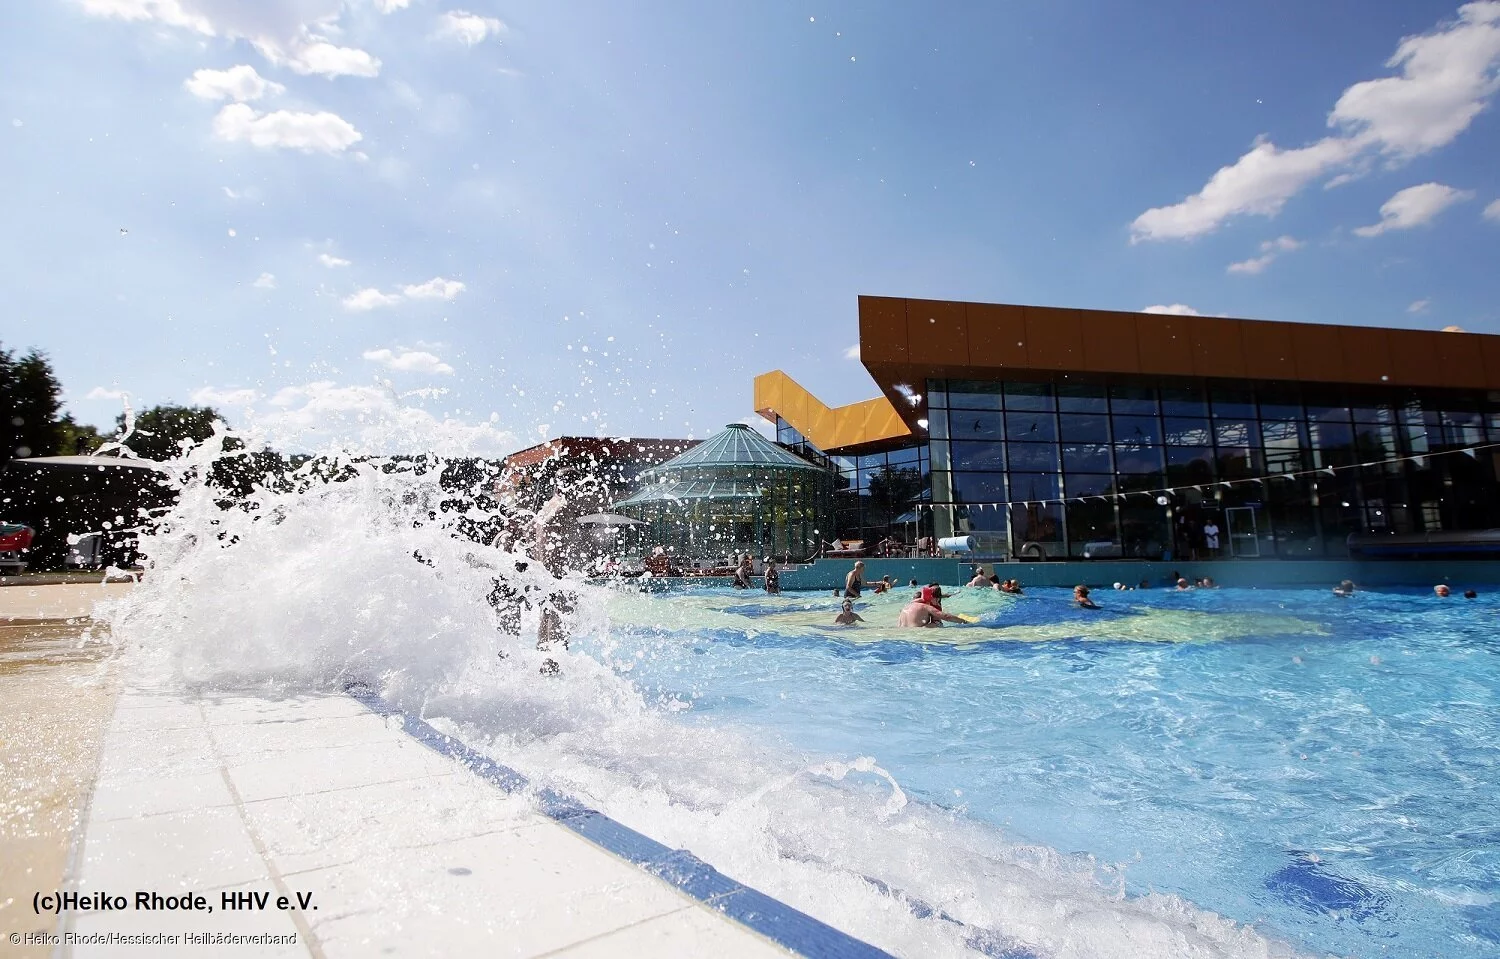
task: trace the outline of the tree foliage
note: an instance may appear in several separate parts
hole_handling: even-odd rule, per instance
[[[0,346],[0,433],[2,461],[15,457],[52,455],[58,452],[62,439],[59,416],[61,408],[61,387],[44,352],[33,350],[19,357]]]
[[[182,454],[184,441],[190,444],[200,443],[213,435],[213,424],[223,418],[213,407],[196,406],[158,405],[142,411],[135,416],[133,433],[124,440],[125,444],[141,458],[160,461],[176,458]],[[117,419],[118,435],[126,430],[126,417],[122,413]]]

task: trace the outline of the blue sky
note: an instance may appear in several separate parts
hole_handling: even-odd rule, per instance
[[[494,3],[471,0],[39,0],[0,8],[0,276],[9,294],[0,342],[49,351],[80,419],[107,425],[122,402],[213,402],[235,421],[358,433],[376,419],[477,452],[500,452],[560,433],[698,437],[750,414],[752,376],[781,367],[831,404],[874,396],[868,374],[851,358],[859,293],[1135,310],[1153,306],[1248,317],[1500,332],[1499,3],[1369,2],[966,4],[925,11],[899,3]]]

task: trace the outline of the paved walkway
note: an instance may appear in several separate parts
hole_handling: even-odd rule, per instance
[[[123,693],[108,731],[76,875],[78,892],[133,896],[137,892],[200,893],[213,912],[79,911],[61,929],[82,935],[223,933],[280,938],[244,945],[191,945],[181,955],[292,956],[440,955],[769,957],[786,951],[576,835],[421,744],[349,697],[196,699],[132,689]],[[77,945],[63,956],[143,955],[139,946]]]

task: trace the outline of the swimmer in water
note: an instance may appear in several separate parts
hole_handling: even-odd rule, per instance
[[[929,586],[923,588],[919,595],[904,607],[898,619],[897,625],[903,627],[939,627],[943,621],[962,622],[961,618],[952,614],[945,613],[941,608],[942,595],[940,586]]]
[[[835,625],[853,625],[864,621],[862,617],[853,612],[853,601],[850,599],[844,599],[841,612],[834,621]]]
[[[865,565],[863,561],[856,561],[853,567],[846,577],[843,595],[848,598],[859,598],[864,584],[863,576]]]
[[[1450,596],[1450,587],[1445,584],[1439,584],[1434,587],[1434,594],[1440,598],[1446,598]]]
[[[1339,583],[1332,591],[1335,595],[1341,598],[1348,598],[1355,594],[1356,588],[1352,580],[1346,579]]]
[[[1075,604],[1081,608],[1090,609],[1097,609],[1101,608],[1089,598],[1089,588],[1081,584],[1074,587],[1073,596]]]

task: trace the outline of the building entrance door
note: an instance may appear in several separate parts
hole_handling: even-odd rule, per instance
[[[1227,529],[1227,543],[1231,557],[1242,558],[1260,557],[1260,547],[1255,507],[1233,507],[1225,509],[1225,517]]]

